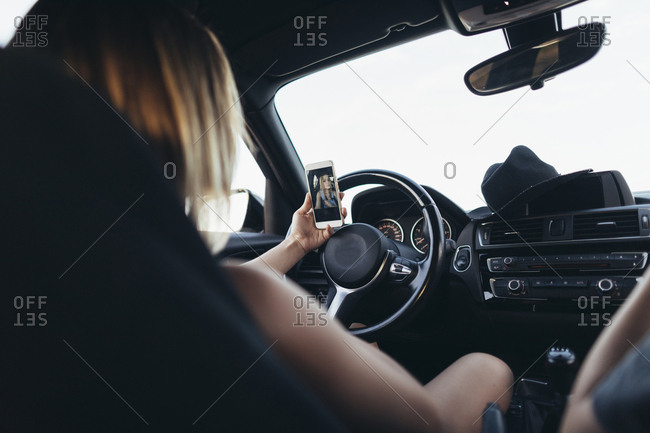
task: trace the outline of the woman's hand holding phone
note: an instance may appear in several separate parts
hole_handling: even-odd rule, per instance
[[[316,228],[314,221],[311,196],[308,192],[301,207],[293,214],[291,234],[304,250],[305,254],[310,251],[319,247],[327,241],[332,236],[334,232],[333,228],[329,225],[323,229]],[[342,208],[342,214],[344,218],[347,216],[347,209]],[[341,201],[345,193],[340,193],[339,196]]]
[[[274,270],[278,275],[285,274],[309,252],[316,249],[329,240],[334,233],[333,227],[341,227],[348,211],[340,205],[344,194],[339,192],[333,164],[330,160],[324,162],[308,165],[306,171],[306,175],[310,192],[306,194],[303,204],[293,215],[291,233],[278,245],[254,260],[249,261],[246,265],[257,266],[267,266]],[[312,206],[312,196],[320,197],[319,206]]]
[[[334,232],[333,228],[328,225],[325,229],[317,229],[314,221],[311,197],[307,194],[301,207],[293,213],[292,226],[290,235],[278,245],[265,253],[261,256],[244,264],[244,266],[250,266],[262,268],[270,268],[279,276],[286,273],[300,260],[309,252],[319,247],[331,238]],[[341,211],[344,218],[347,216],[347,211],[344,207]],[[341,200],[343,196],[341,192],[340,196]]]

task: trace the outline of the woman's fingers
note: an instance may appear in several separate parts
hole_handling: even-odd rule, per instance
[[[346,218],[347,216],[347,209],[344,207],[343,206],[341,210],[342,212],[343,218]],[[344,198],[345,194],[344,192],[339,192],[340,201],[341,200]]]
[[[334,231],[332,227],[328,224],[326,228],[319,230],[321,232],[322,236],[322,238],[325,242],[329,240],[334,233]]]
[[[304,201],[300,208],[296,211],[301,214],[305,214],[310,210],[312,206],[311,197],[309,193],[307,193]]]

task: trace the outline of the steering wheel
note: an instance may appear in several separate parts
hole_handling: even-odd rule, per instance
[[[339,189],[342,191],[365,184],[377,184],[396,188],[413,200],[413,205],[422,212],[425,232],[429,234],[430,240],[423,260],[414,260],[400,255],[397,245],[376,228],[365,223],[354,223],[344,226],[335,232],[321,250],[321,264],[329,286],[328,307],[328,316],[338,318],[344,325],[352,322],[351,312],[356,304],[380,285],[388,284],[407,289],[408,299],[398,310],[376,324],[367,327],[349,330],[352,334],[365,338],[373,336],[411,312],[416,303],[424,298],[425,292],[434,291],[447,268],[445,253],[445,241],[442,219],[434,201],[422,186],[403,175],[385,170],[362,170],[347,174],[339,178]],[[404,244],[399,246],[403,251],[412,247]]]

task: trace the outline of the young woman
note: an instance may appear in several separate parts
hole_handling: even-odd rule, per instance
[[[174,162],[178,169],[177,187],[179,200],[186,202],[189,216],[197,222],[203,200],[210,199],[222,204],[215,209],[221,213],[227,206],[234,163],[236,139],[247,137],[234,79],[222,47],[212,33],[187,13],[164,1],[134,2],[78,2],[56,1],[56,9],[48,11],[49,48],[69,66],[72,75],[77,75],[105,97],[130,125],[145,136],[161,163]],[[272,347],[301,380],[354,431],[381,431],[478,432],[481,428],[481,416],[488,403],[495,401],[504,412],[509,402],[513,377],[508,365],[488,354],[471,354],[460,359],[424,386],[395,361],[371,345],[353,336],[335,320],[329,320],[321,326],[294,327],[296,314],[321,314],[320,308],[307,301],[297,303],[295,298],[307,298],[307,293],[296,285],[278,278],[276,274],[285,272],[309,251],[326,242],[333,233],[332,229],[316,230],[311,215],[311,200],[308,194],[303,204],[293,216],[293,234],[277,247],[245,266],[227,266],[228,271],[248,308],[269,340],[278,342]],[[224,234],[208,240],[220,247],[228,237]]]

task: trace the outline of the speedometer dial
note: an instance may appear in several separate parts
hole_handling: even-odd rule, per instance
[[[402,242],[404,238],[403,230],[400,224],[396,221],[392,219],[383,219],[375,223],[375,227],[383,233],[388,238],[395,241]]]
[[[411,232],[411,242],[415,249],[424,255],[429,245],[429,238],[428,233],[425,233],[424,226],[424,219],[420,218],[414,225]],[[445,239],[450,239],[452,235],[451,228],[448,222],[443,218],[442,219]]]

